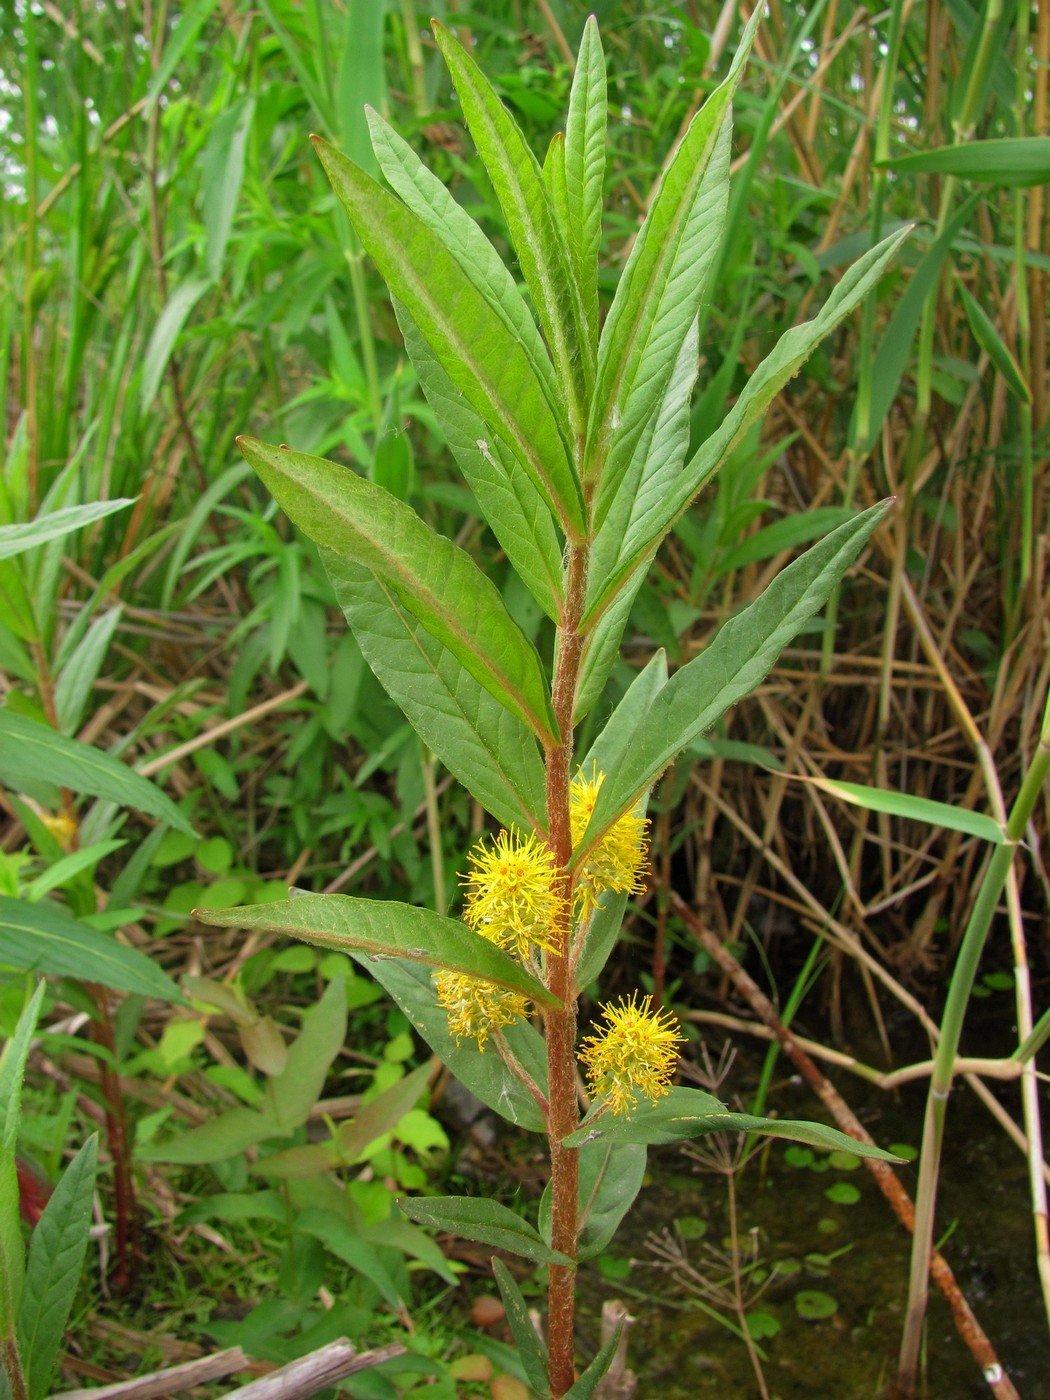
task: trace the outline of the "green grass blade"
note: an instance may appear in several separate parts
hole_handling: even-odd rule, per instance
[[[429,749],[466,788],[503,826],[517,826],[542,832],[546,831],[544,773],[538,746],[529,728],[488,693],[440,642],[431,636],[368,569],[325,550],[321,553],[337,599],[369,666]]]
[[[892,158],[882,163],[887,168],[899,174],[929,173],[950,175],[961,180],[1004,187],[1033,187],[1050,183],[1050,137],[1031,136],[969,141],[959,144]]]
[[[551,351],[570,410],[570,420],[576,438],[581,435],[593,386],[594,358],[581,291],[537,161],[515,121],[477,65],[448,30],[435,21],[434,34],[450,72],[467,123],[506,218],[518,260]]]
[[[225,910],[195,910],[195,917],[208,924],[225,927],[263,929],[283,934],[318,946],[376,957],[406,958],[437,969],[443,969],[486,980],[545,1006],[561,1005],[545,986],[506,952],[466,927],[463,923],[422,908],[392,901],[367,900],[340,895],[299,895],[292,899]]]
[[[223,112],[212,128],[201,156],[201,189],[202,211],[205,233],[205,264],[210,278],[216,282],[220,279],[243,181],[246,151],[255,112],[255,98],[248,94]]]
[[[328,144],[315,137],[314,145],[357,233],[397,299],[404,303],[445,371],[475,410],[509,445],[569,534],[582,535],[584,524],[583,496],[567,450],[567,425],[554,412],[535,366],[444,242],[429,226]]]
[[[134,504],[134,497],[67,507],[51,512],[32,521],[0,525],[0,560],[18,555],[50,541],[64,537],[76,530]]]
[[[19,1322],[20,1346],[30,1399],[41,1400],[49,1393],[49,1385],[79,1282],[89,1236],[97,1157],[97,1136],[93,1135],[80,1149],[62,1175],[33,1232],[20,1307]]]
[[[861,808],[911,820],[977,837],[994,845],[1002,845],[1006,839],[1003,827],[989,816],[937,801],[890,790],[820,778],[807,779],[828,794]]]
[[[497,589],[463,550],[425,524],[413,510],[380,487],[329,461],[239,438],[241,451],[286,513],[312,541],[369,568],[394,591],[400,606],[412,614],[494,698],[531,727],[544,743],[555,740],[556,730],[549,694],[536,651],[512,619]]]
[[[988,354],[989,358],[1017,399],[1023,404],[1030,406],[1032,402],[1031,391],[1016,360],[1000,336],[996,327],[985,311],[965,287],[959,284],[958,289],[971,330],[979,346]]]

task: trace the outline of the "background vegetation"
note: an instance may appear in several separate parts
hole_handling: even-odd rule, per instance
[[[367,164],[363,102],[383,110],[506,251],[500,211],[473,158],[446,78],[414,0],[278,0],[54,6],[47,0],[0,14],[4,432],[0,525],[29,521],[81,503],[133,499],[127,508],[0,563],[0,651],[6,710],[118,755],[160,784],[198,835],[78,800],[58,782],[9,781],[0,875],[3,893],[90,919],[189,983],[196,1011],[129,996],[107,1010],[67,979],[50,985],[21,1142],[47,1178],[93,1117],[105,1125],[101,1217],[151,1223],[138,1240],[115,1241],[125,1299],[83,1295],[67,1378],[100,1379],[193,1343],[233,1342],[279,1360],[341,1333],[381,1342],[413,1313],[419,1374],[457,1393],[441,1359],[457,1354],[439,1292],[457,1276],[422,1239],[388,1231],[392,1193],[477,1168],[428,1114],[400,1126],[398,1097],[376,1112],[373,1137],[347,1127],[420,1057],[405,1022],[346,961],[199,927],[187,911],[264,899],[291,884],[450,906],[481,815],[426,754],[347,636],[312,548],[296,536],[232,449],[239,431],[348,463],[412,502],[481,560],[528,632],[548,625],[508,575],[423,401],[376,274],[353,245],[305,136],[316,130]],[[606,709],[657,645],[686,659],[802,544],[889,492],[899,505],[818,631],[787,655],[760,691],[666,777],[654,797],[653,881],[633,907],[627,988],[640,981],[698,1022],[740,1019],[673,892],[772,989],[788,1019],[802,1001],[816,1035],[887,1070],[922,1048],[967,918],[985,847],[975,836],[925,825],[907,803],[895,814],[848,805],[815,779],[871,784],[1003,817],[1035,745],[1047,684],[1047,172],[1043,146],[983,151],[973,140],[1047,135],[1050,14],[1023,5],[899,4],[877,17],[853,3],[773,4],[737,106],[731,239],[702,323],[697,439],[720,417],[780,332],[818,309],[837,275],[876,235],[913,220],[917,229],[877,301],[816,353],[670,540],[637,603]],[[572,57],[587,11],[597,13],[610,62],[613,112],[602,289],[606,301],[663,160],[724,67],[742,17],[728,5],[447,0],[430,6],[472,45],[536,149],[543,151],[567,99]],[[344,1165],[380,1261],[370,1276],[300,1216],[308,1202],[250,1172],[264,1134],[171,1148],[173,1135],[258,1105],[285,1073],[274,1025],[322,1071],[284,1106],[290,1134],[331,1119],[345,1136],[316,1169]],[[1041,801],[982,972],[1015,977],[1017,1025],[1046,1005],[1046,800]],[[25,986],[17,971],[0,988],[3,1035],[12,1033]],[[497,1170],[528,1185],[528,1166],[502,1145]],[[378,1370],[352,1394],[397,1394]],[[17,970],[33,961],[5,944],[0,955]],[[514,1368],[488,1341],[489,1366]]]

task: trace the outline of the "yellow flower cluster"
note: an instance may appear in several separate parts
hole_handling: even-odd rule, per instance
[[[549,949],[565,903],[555,884],[556,868],[552,851],[532,833],[522,839],[517,833],[500,830],[492,847],[480,846],[471,853],[463,918],[468,926],[499,946],[523,959],[528,956],[533,946]]]
[[[535,948],[549,949],[567,904],[557,889],[557,870],[551,850],[535,836],[501,830],[492,845],[482,844],[471,853],[463,920],[472,930],[524,962]],[[529,1007],[526,997],[469,976],[446,971],[435,975],[438,1000],[448,1014],[450,1030],[457,1040],[472,1036],[483,1051],[490,1032],[526,1016]]]
[[[666,1010],[653,1012],[651,998],[646,996],[639,1001],[634,993],[631,998],[614,1005],[607,1004],[601,1008],[606,1024],[598,1034],[584,1039],[580,1053],[591,1095],[604,1102],[614,1114],[626,1115],[637,1106],[639,1094],[654,1102],[666,1094],[679,1057],[678,1047],[684,1040],[675,1017]]]
[[[647,822],[640,802],[615,822],[591,851],[577,873],[577,898],[583,913],[599,904],[599,895],[605,891],[639,893],[644,887],[644,876],[648,867]],[[590,778],[580,771],[570,786],[570,818],[573,847],[578,846],[586,831],[605,775],[593,768]]]
[[[491,1032],[523,1018],[528,1012],[528,1000],[509,990],[467,975],[444,971],[434,975],[439,1002],[447,1013],[450,1031],[458,1043],[465,1037],[472,1037],[477,1040],[479,1050],[483,1050]]]

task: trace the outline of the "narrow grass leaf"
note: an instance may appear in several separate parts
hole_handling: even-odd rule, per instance
[[[504,1261],[497,1256],[493,1256],[492,1267],[506,1311],[506,1316],[527,1381],[536,1393],[542,1396],[549,1393],[547,1377],[548,1371],[547,1351],[532,1322],[527,1305],[515,1279]]]
[[[176,342],[190,314],[211,283],[205,278],[191,278],[182,282],[172,293],[155,326],[145,353],[139,387],[139,406],[142,414],[148,413],[158,393],[163,376],[168,366]]]
[[[243,181],[246,148],[254,117],[255,97],[248,94],[223,112],[213,125],[201,156],[201,190],[202,210],[205,233],[205,264],[210,277],[214,282],[220,279]]]
[[[98,797],[145,812],[190,835],[194,835],[194,829],[173,802],[154,784],[117,759],[100,750],[59,734],[48,726],[7,710],[0,710],[0,780],[16,791],[30,791],[41,782],[67,788],[76,793]]]
[[[887,415],[898,394],[912,351],[912,347],[926,301],[939,281],[945,260],[950,256],[956,239],[969,225],[984,196],[978,192],[965,201],[930,245],[897,302],[876,352],[871,377],[871,402],[868,415],[869,428],[866,440],[857,446],[865,455],[879,439]]]
[[[1004,828],[989,816],[929,799],[884,789],[820,778],[805,779],[831,795],[861,808],[911,820],[977,837],[994,845],[1002,845],[1006,839]]]
[[[105,660],[116,629],[122,617],[122,607],[116,606],[109,609],[94,621],[76,649],[63,666],[54,691],[55,710],[61,731],[69,736],[79,727],[86,707]]]
[[[49,1385],[79,1282],[89,1236],[97,1157],[97,1135],[93,1135],[79,1150],[62,1175],[33,1232],[19,1312],[19,1342],[30,1400],[42,1400],[49,1392]]]
[[[655,695],[642,718],[623,701],[611,718],[601,738],[600,763],[606,775],[589,826],[572,859],[577,863],[610,825],[634,805],[671,761],[687,745],[704,734],[730,707],[752,691],[765,677],[782,649],[814,616],[855,559],[891,503],[884,501],[845,523],[782,571],[756,601],[725,623],[709,646],[675,674]]]
[[[571,1258],[546,1245],[534,1227],[511,1210],[497,1202],[483,1198],[457,1197],[422,1197],[399,1200],[400,1209],[418,1223],[457,1234],[465,1238],[504,1249],[541,1264],[572,1264]]]
[[[85,526],[134,504],[136,498],[122,498],[67,507],[43,515],[32,521],[0,525],[0,560],[15,556],[55,539],[61,538]]]
[[[463,550],[430,528],[411,508],[350,470],[319,458],[276,448],[243,437],[238,440],[242,452],[290,518],[316,543],[369,568],[394,591],[401,607],[412,614],[491,695],[525,723],[545,742],[556,741],[556,727],[547,686],[535,649],[510,616],[497,589]]]
[[[435,968],[445,969],[483,979],[520,994],[544,1006],[560,1006],[559,1000],[507,953],[455,920],[422,908],[391,901],[366,900],[348,896],[303,894],[288,900],[224,910],[201,909],[193,912],[200,921],[217,926],[263,929],[292,936],[314,945],[381,958],[407,958]]]
[[[547,386],[527,353],[507,331],[505,324],[438,234],[409,209],[323,140],[314,137],[314,146],[361,242],[375,262],[395,297],[405,304],[447,374],[487,424],[506,441],[568,531],[581,536],[585,525],[582,493],[568,451],[568,424],[552,409]]]
[[[144,113],[148,114],[160,94],[170,81],[182,59],[196,39],[217,4],[217,0],[197,0],[197,2],[181,12],[165,47],[159,64],[150,82],[145,95]]]
[[[175,984],[158,966],[142,953],[118,942],[112,937],[75,918],[59,905],[48,901],[33,904],[7,897],[0,897],[0,963],[49,976],[66,977],[96,982],[119,991],[131,992],[184,1005],[184,1000]]]
[[[1016,360],[1002,339],[995,325],[982,307],[965,287],[959,284],[958,290],[972,333],[979,346],[985,351],[1011,391],[1020,402],[1030,406],[1032,402],[1031,391]]]
[[[430,970],[421,963],[395,958],[374,959],[356,955],[357,959],[390,995],[428,1045],[459,1082],[480,1101],[514,1125],[536,1132],[543,1132],[546,1124],[534,1097],[496,1051],[479,1051],[475,1040],[459,1041],[449,1033],[447,1012],[439,1003]],[[526,1020],[505,1027],[502,1033],[516,1061],[522,1065],[543,1094],[546,1090],[546,1046],[538,1031]]]
[[[815,318],[786,332],[766,360],[757,368],[724,423],[708,438],[678,476],[671,490],[650,500],[644,513],[632,518],[616,563],[588,608],[588,619],[593,619],[625,579],[665,535],[701,487],[715,475],[750,428],[761,417],[775,395],[799,368],[819,341],[844,319],[874,286],[910,229],[882,240],[847,271]]]
[[[899,174],[924,173],[951,175],[959,179],[1003,187],[1033,187],[1050,183],[1050,136],[1031,136],[968,141],[927,151],[917,152],[876,163]]]
[[[124,840],[109,839],[83,847],[58,859],[41,874],[24,888],[24,897],[28,902],[35,903],[53,890],[59,888],[76,877],[80,872],[94,868],[104,858],[127,844]]]
[[[579,285],[537,161],[515,121],[477,65],[445,26],[434,22],[435,37],[452,77],[463,114],[503,211],[519,261],[570,407],[570,421],[577,436],[582,432],[588,400],[593,389],[594,355]]]
[[[401,606],[391,589],[366,568],[324,549],[320,552],[337,600],[370,668],[423,740],[445,766],[502,825],[545,831],[544,772],[540,751],[531,730],[477,682],[452,653]]]

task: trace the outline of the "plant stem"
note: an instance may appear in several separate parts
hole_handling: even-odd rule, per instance
[[[17,1342],[14,1336],[6,1336],[0,1339],[0,1370],[7,1380],[12,1400],[28,1400],[28,1391],[19,1353]]]
[[[547,957],[547,986],[562,1001],[562,1009],[546,1012],[549,1105],[548,1131],[551,1166],[551,1248],[575,1258],[579,1213],[578,1149],[563,1147],[562,1140],[577,1128],[579,1120],[575,1065],[576,1003],[570,968],[570,943],[572,930],[573,878],[567,869],[572,853],[569,790],[573,743],[573,717],[582,651],[582,638],[578,630],[585,599],[587,552],[583,545],[570,548],[564,612],[558,628],[552,703],[561,741],[546,753],[546,787],[549,842],[559,869],[565,903],[555,948]],[[562,1397],[574,1383],[575,1265],[551,1265],[549,1279],[548,1312],[549,1377],[552,1396]]]
[[[926,1306],[937,1188],[947,1102],[954,1074],[963,1021],[992,919],[1011,868],[1016,844],[1021,840],[1040,791],[1050,771],[1050,701],[1048,697],[1039,743],[1006,824],[1007,843],[994,849],[988,860],[964,936],[949,988],[928,1094],[915,1207],[916,1211],[908,1301],[899,1365],[898,1385],[903,1395],[913,1394]]]

